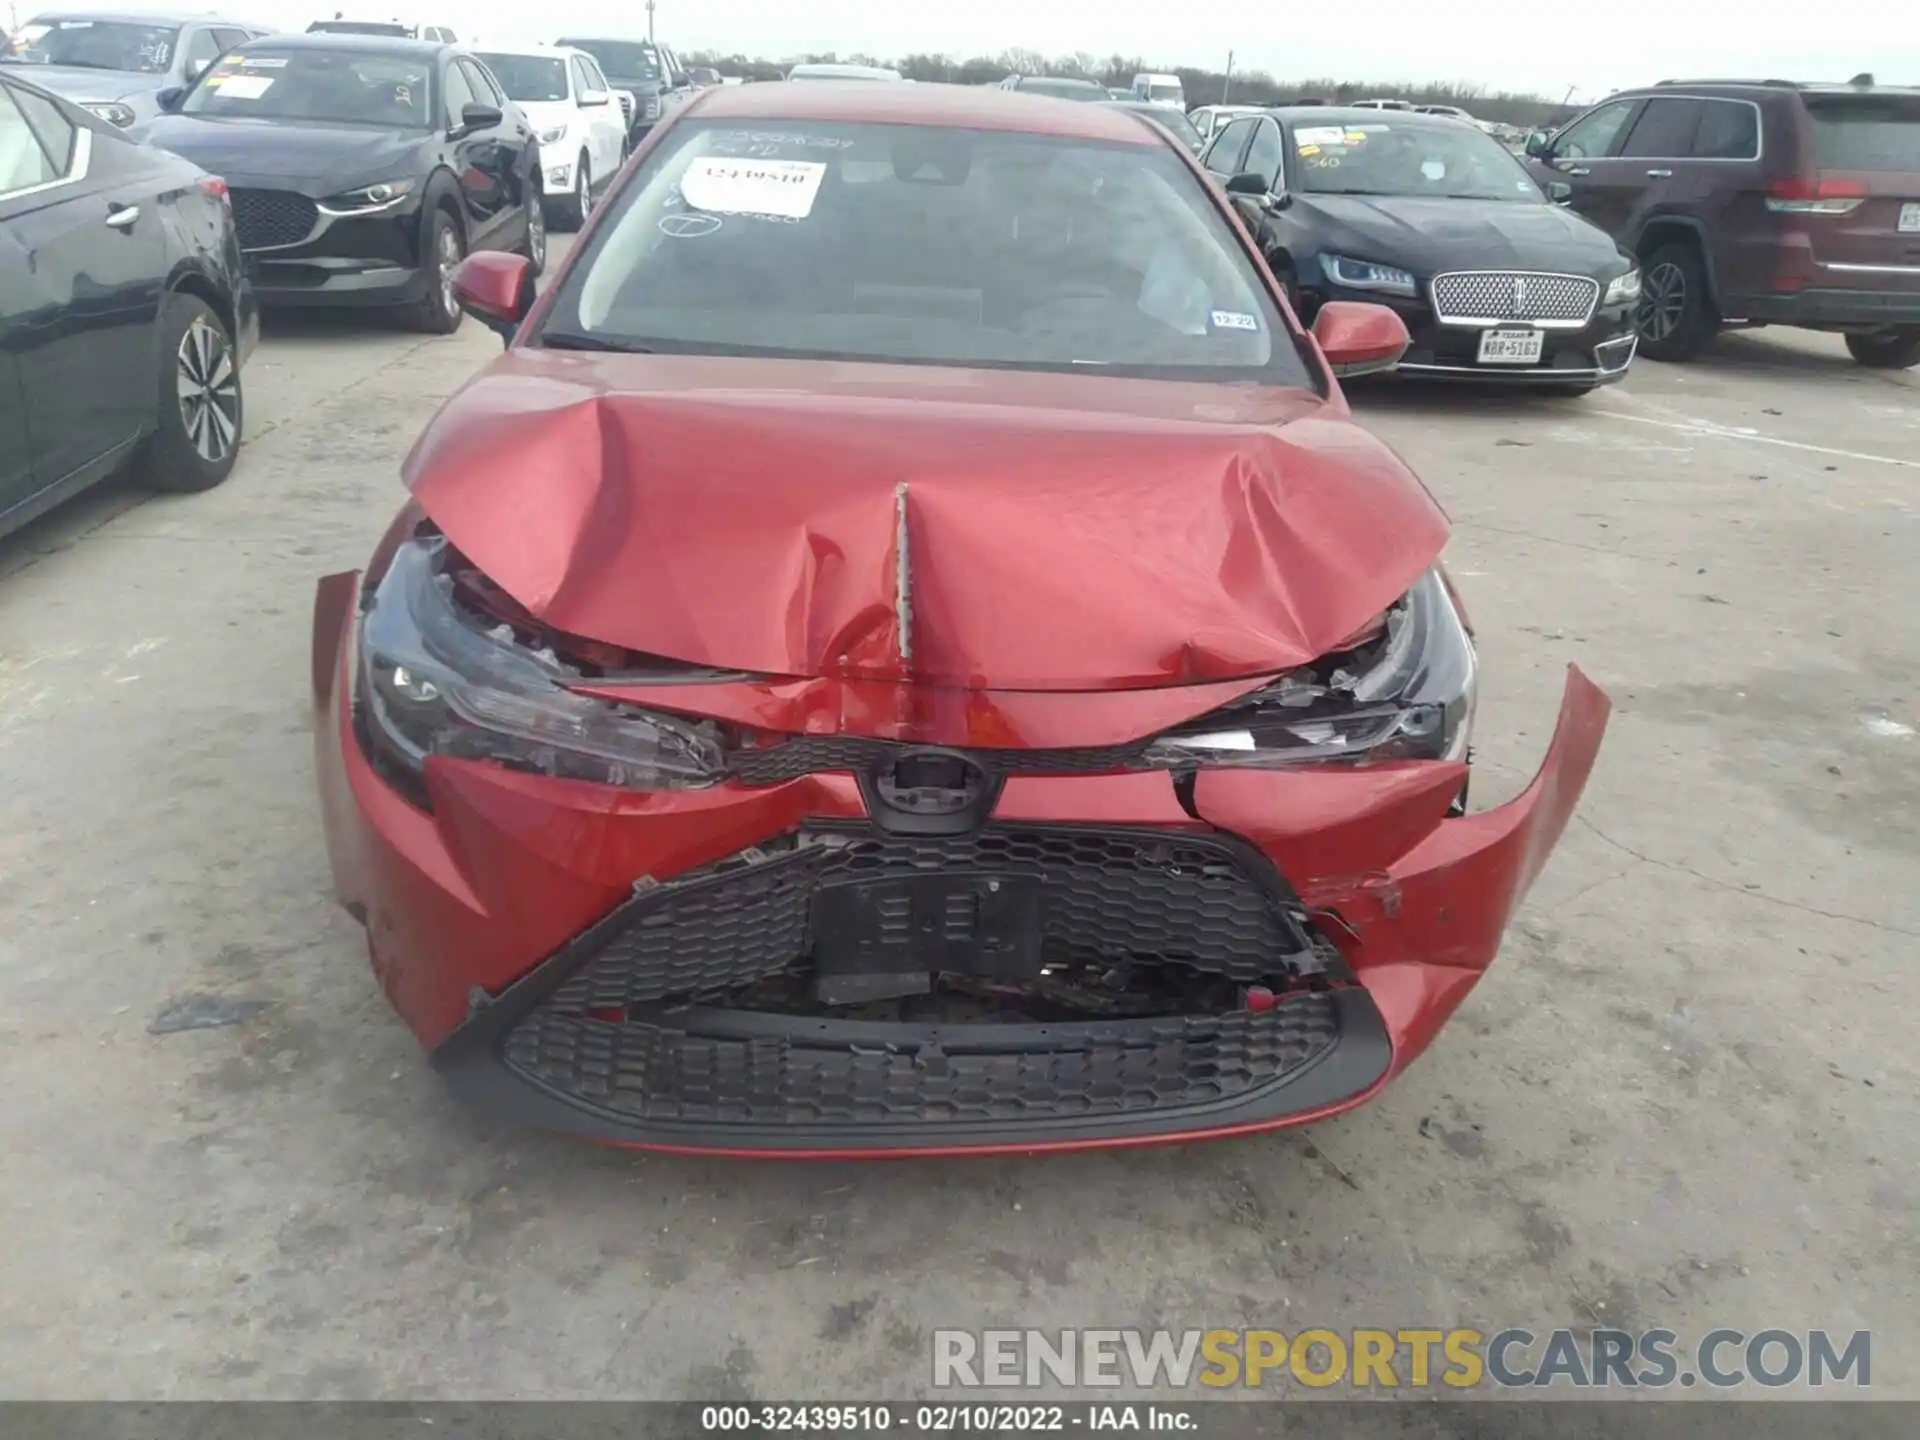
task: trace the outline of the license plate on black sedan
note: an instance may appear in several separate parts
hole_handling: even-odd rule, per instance
[[[1478,360],[1480,364],[1501,365],[1538,365],[1543,357],[1544,332],[1536,329],[1490,329],[1481,334],[1478,350]]]
[[[1908,202],[1901,205],[1898,219],[1897,228],[1900,233],[1920,233],[1920,202]]]

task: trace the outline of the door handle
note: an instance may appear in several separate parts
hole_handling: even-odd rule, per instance
[[[1650,168],[1645,173],[1648,178],[1671,178],[1673,173],[1670,169],[1662,168]]]
[[[1591,172],[1588,167],[1581,166],[1577,166],[1569,169],[1566,173],[1573,176],[1580,177],[1589,176]]]
[[[139,219],[140,211],[138,206],[112,207],[110,203],[109,213],[105,222],[109,227],[124,231],[130,229]]]

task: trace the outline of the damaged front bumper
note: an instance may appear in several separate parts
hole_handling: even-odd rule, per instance
[[[1595,759],[1609,706],[1596,686],[1570,671],[1557,731],[1539,775],[1517,800],[1483,814],[1450,818],[1467,766],[1438,760],[1284,770],[1200,769],[1183,788],[1169,772],[1006,776],[987,823],[959,835],[900,835],[874,823],[855,777],[835,772],[677,792],[630,791],[437,757],[425,767],[426,810],[377,775],[353,730],[351,632],[356,575],[323,581],[314,634],[318,763],[328,839],[339,895],[363,921],[379,982],[456,1089],[498,1116],[611,1142],[659,1149],[800,1157],[1007,1151],[1123,1145],[1244,1134],[1315,1120],[1363,1102],[1422,1051],[1494,957],[1506,922],[1566,824]],[[978,1013],[935,1006],[911,984],[875,993],[888,954],[946,945]],[[1103,989],[1102,956],[1156,956],[1170,992]],[[1045,986],[1076,987],[1067,1010],[1045,1004]]]

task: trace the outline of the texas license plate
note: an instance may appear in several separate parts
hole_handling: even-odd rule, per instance
[[[1530,365],[1539,363],[1543,354],[1544,332],[1533,329],[1492,329],[1483,333],[1479,341],[1478,360],[1483,364]]]
[[[1898,221],[1898,231],[1907,233],[1920,232],[1920,202],[1908,202],[1901,206]]]

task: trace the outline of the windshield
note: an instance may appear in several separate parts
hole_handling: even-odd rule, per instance
[[[1101,144],[1008,132],[853,123],[759,122],[752,129],[683,125],[625,188],[569,277],[536,343],[556,347],[824,357],[871,361],[1048,369],[1110,368],[1116,372],[1308,386],[1308,375],[1263,286],[1202,184],[1167,147]]]
[[[1815,155],[1821,169],[1920,173],[1920,102],[1908,97],[1806,97],[1805,104],[1813,123]]]
[[[662,67],[657,50],[649,43],[599,40],[562,39],[558,44],[587,52],[594,57],[608,76],[628,80],[657,81],[662,77]]]
[[[477,56],[494,76],[511,100],[526,103],[567,101],[569,94],[565,62],[561,58],[487,52],[481,52]]]
[[[1472,127],[1368,118],[1360,123],[1299,125],[1292,131],[1299,188],[1312,193],[1492,200],[1545,204],[1543,195],[1516,159],[1500,144]]]
[[[431,67],[428,61],[406,56],[307,48],[280,50],[252,48],[223,56],[185,98],[181,108],[185,114],[356,123],[389,128],[425,129],[431,126]]]
[[[1182,87],[1176,84],[1153,84],[1148,87],[1148,97],[1155,101],[1179,103],[1183,97]]]
[[[79,18],[42,18],[21,27],[0,59],[6,63],[65,66],[113,71],[158,74],[168,73],[180,29],[176,26]]]
[[[1090,82],[1065,78],[1025,77],[1020,82],[1019,89],[1039,94],[1077,101],[1103,101],[1108,98],[1105,89]]]

